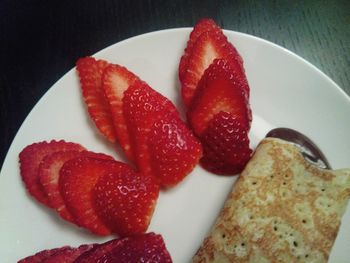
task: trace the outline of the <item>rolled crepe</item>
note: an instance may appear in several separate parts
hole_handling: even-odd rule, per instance
[[[350,169],[332,170],[321,169],[305,161],[295,145],[282,140],[273,138],[265,138],[258,146],[253,156],[236,182],[213,227],[194,257],[192,263],[217,262],[223,263],[230,262],[244,262],[259,263],[272,262],[327,262],[332,247],[338,232],[342,217],[345,211],[350,194]]]

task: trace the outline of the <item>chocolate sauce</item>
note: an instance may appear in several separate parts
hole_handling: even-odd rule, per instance
[[[322,168],[327,169],[332,169],[328,161],[325,156],[322,152],[316,145],[313,141],[301,133],[295,130],[288,128],[276,128],[267,133],[266,137],[271,137],[278,138],[294,143],[299,149],[306,160]]]

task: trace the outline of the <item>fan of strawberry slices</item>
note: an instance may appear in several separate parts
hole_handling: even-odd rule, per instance
[[[115,160],[111,156],[100,153],[95,153],[87,150],[82,146],[76,143],[53,140],[49,142],[44,141],[29,145],[22,150],[19,156],[20,170],[22,178],[28,191],[34,198],[48,207],[53,209],[64,219],[81,227],[85,228],[98,235],[107,235],[114,233],[124,236],[144,233],[147,229],[154,211],[160,188],[158,183],[153,176],[147,176],[137,172],[127,165]]]
[[[65,220],[85,228],[98,235],[107,235],[115,233],[122,237],[146,232],[151,220],[158,196],[160,188],[174,186],[190,173],[198,162],[202,154],[202,149],[200,143],[180,118],[179,114],[173,103],[156,91],[125,67],[89,57],[78,59],[77,68],[80,80],[82,93],[89,115],[101,133],[111,142],[118,141],[127,156],[135,165],[135,169],[104,154],[87,151],[84,147],[76,143],[61,141],[40,142],[26,146],[19,155],[20,172],[28,192],[39,202],[53,209]]]
[[[242,171],[253,151],[249,148],[249,140],[248,135],[252,119],[252,115],[249,103],[249,88],[243,65],[243,61],[237,50],[227,39],[220,27],[212,19],[202,19],[195,26],[191,33],[179,65],[179,76],[181,84],[181,92],[184,103],[187,108],[188,121],[194,133],[201,141],[203,148],[203,156],[200,162],[205,169],[218,174],[236,174]]]
[[[123,66],[109,63],[103,60],[97,60],[91,57],[86,57],[78,60],[77,65],[77,70],[80,80],[82,92],[89,113],[96,126],[107,139],[111,141],[116,138],[129,160],[133,162],[141,173],[148,176],[152,176],[164,187],[170,187],[177,184],[192,171],[202,155],[201,145],[181,119],[177,110],[172,102],[149,86],[149,85]]]

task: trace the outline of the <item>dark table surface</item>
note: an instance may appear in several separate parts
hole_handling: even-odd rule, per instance
[[[100,0],[70,1],[2,0],[0,4],[0,129],[0,164],[2,164],[12,141],[21,124],[34,105],[59,78],[74,66],[77,58],[94,53],[110,45],[127,38],[144,33],[161,29],[192,26],[200,17],[211,17],[223,28],[251,34],[273,42],[290,50],[309,61],[329,76],[349,95],[350,87],[350,0],[318,1],[254,1],[250,0],[236,1],[160,1],[154,0],[134,1]]]

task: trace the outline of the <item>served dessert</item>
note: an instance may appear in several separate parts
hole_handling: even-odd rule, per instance
[[[296,146],[283,140],[275,138],[266,138],[261,141],[252,157],[236,182],[221,211],[209,235],[205,240],[194,257],[192,262],[321,262],[327,262],[331,249],[336,238],[343,214],[350,196],[350,169],[332,170],[323,169],[306,161]]]
[[[250,91],[241,56],[212,19],[201,19],[191,33],[179,65],[179,76],[181,83],[181,93],[186,110],[189,127],[182,121],[174,104],[125,67],[90,57],[81,58],[76,62],[82,95],[89,115],[100,133],[111,143],[119,143],[131,165],[120,162],[105,154],[91,152],[79,144],[62,141],[39,142],[25,147],[19,156],[21,176],[28,191],[37,201],[55,210],[64,219],[97,235],[118,234],[121,238],[102,244],[83,245],[77,248],[66,247],[42,251],[19,262],[98,262],[103,259],[107,263],[116,258],[121,262],[139,262],[157,258],[156,262],[172,262],[160,235],[145,234],[150,223],[160,190],[177,185],[192,171],[199,161],[204,168],[216,174],[233,175],[242,172],[212,230],[195,256],[192,262],[269,262],[275,260],[282,262],[326,262],[333,245],[350,192],[350,170],[323,170],[305,161],[296,146],[282,140],[269,138],[262,141],[252,156],[248,138],[252,120],[252,113],[249,103]]]

